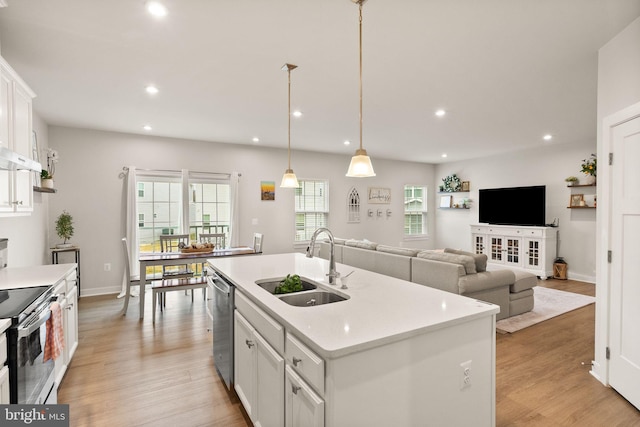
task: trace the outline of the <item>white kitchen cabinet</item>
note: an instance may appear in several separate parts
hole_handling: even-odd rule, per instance
[[[25,157],[31,159],[32,155],[32,100],[35,95],[8,64],[0,56],[0,145]],[[0,213],[12,215],[23,215],[33,211],[33,182],[34,172],[22,171],[8,171],[2,170],[0,174]]]
[[[484,224],[471,224],[472,249],[474,253],[487,255],[489,264],[498,265],[528,271],[544,279],[553,275],[553,263],[556,257],[557,233],[557,228],[547,227],[494,225]]]
[[[235,372],[234,387],[248,415],[256,426],[283,426],[284,414],[284,359],[236,309],[234,316],[234,358]]]
[[[68,274],[54,286],[54,294],[58,295],[58,302],[61,306],[63,317],[63,327],[65,342],[65,346],[61,354],[55,361],[55,366],[56,384],[60,384],[73,357],[78,346],[78,325],[77,282],[76,269]]]
[[[286,365],[285,388],[285,427],[320,427],[324,426],[324,400],[315,393],[294,371],[290,365]]]

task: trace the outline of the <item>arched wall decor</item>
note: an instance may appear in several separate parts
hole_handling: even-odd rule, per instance
[[[347,217],[347,223],[360,223],[360,196],[356,188],[352,187],[348,194],[347,201],[347,208],[348,212]]]

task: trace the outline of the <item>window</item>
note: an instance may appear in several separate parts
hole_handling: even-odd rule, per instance
[[[230,184],[198,179],[190,179],[189,186],[191,196],[189,204],[189,233],[192,241],[198,241],[200,233],[225,233],[225,242],[229,242],[230,208]]]
[[[328,181],[314,180],[300,180],[300,186],[295,189],[295,241],[306,241],[310,240],[315,230],[320,227],[326,227],[328,222],[329,203],[328,202]]]
[[[150,177],[139,176],[138,183],[137,210],[139,222],[142,226],[138,228],[138,242],[140,252],[160,252],[159,238],[160,234],[180,234],[181,226],[181,213],[182,199],[180,177]]]
[[[427,206],[426,202],[427,190],[426,186],[417,186],[405,185],[405,189],[404,208],[405,212],[404,231],[404,236],[422,236],[427,234]]]

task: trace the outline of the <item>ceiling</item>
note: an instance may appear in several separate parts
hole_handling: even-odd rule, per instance
[[[358,7],[349,0],[163,0],[170,13],[161,20],[148,15],[142,0],[113,0],[102,2],[80,0],[7,0],[8,7],[0,8],[0,47],[2,55],[37,94],[33,107],[47,124],[227,143],[287,148],[287,73],[280,68],[286,63],[299,65],[292,73],[292,109],[302,111],[303,117],[292,120],[292,148],[352,155],[359,141],[358,46]],[[433,163],[462,160],[552,144],[582,144],[593,149],[596,137],[597,50],[640,15],[640,0],[410,0],[406,1],[372,0],[363,6],[363,101],[364,145],[372,159],[383,158]],[[149,96],[144,89],[149,83],[158,86],[159,94]],[[440,108],[448,113],[439,119],[433,113]],[[542,140],[544,134],[554,135],[551,141]],[[153,130],[142,130],[147,123]]]

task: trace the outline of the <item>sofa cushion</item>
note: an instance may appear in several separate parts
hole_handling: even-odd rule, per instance
[[[377,251],[390,253],[398,255],[402,255],[410,257],[415,257],[422,249],[406,248],[389,246],[380,244],[376,248]]]
[[[514,271],[515,277],[515,282],[511,285],[510,290],[511,293],[517,293],[527,289],[530,289],[537,286],[537,278],[534,274],[524,271],[516,270]]]
[[[445,248],[444,251],[446,253],[451,253],[455,254],[471,256],[474,260],[476,265],[476,272],[482,272],[486,271],[488,257],[484,254],[476,254],[460,250],[448,248]]]
[[[509,287],[514,281],[515,277],[512,271],[504,269],[506,270],[501,270],[482,272],[476,274],[466,275],[460,278],[458,283],[459,289],[459,293],[465,295],[474,292],[496,288],[505,288],[508,295],[509,291]]]
[[[366,240],[362,240],[350,239],[345,242],[345,246],[358,247],[356,248],[375,250],[378,245],[377,243]]]
[[[427,251],[422,251],[417,254],[417,257],[421,258],[452,263],[457,264],[464,266],[466,274],[476,274],[476,266],[475,261],[472,257],[467,255],[463,255],[441,252],[437,252],[426,250]]]

